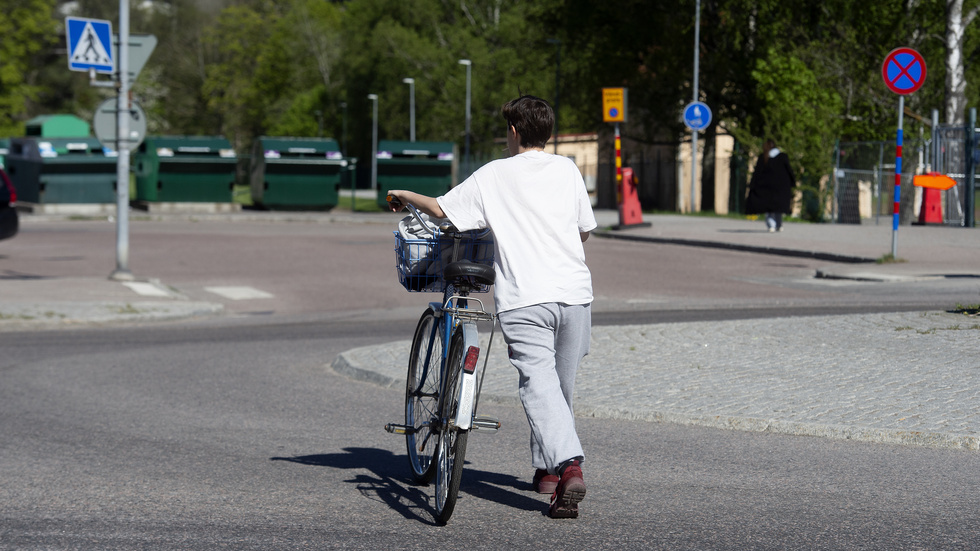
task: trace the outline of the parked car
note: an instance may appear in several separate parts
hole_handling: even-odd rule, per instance
[[[12,237],[17,234],[19,227],[19,218],[15,205],[17,197],[15,189],[7,173],[0,167],[0,239],[6,239]]]

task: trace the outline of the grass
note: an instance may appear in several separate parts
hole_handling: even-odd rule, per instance
[[[374,198],[363,198],[355,197],[353,209],[351,207],[351,198],[349,193],[345,196],[342,191],[338,199],[338,203],[334,209],[343,211],[372,212],[383,212],[383,209],[379,206]]]
[[[896,257],[890,253],[887,253],[876,259],[876,264],[881,264],[902,263],[907,262],[907,260],[899,257]]]
[[[955,309],[948,312],[953,313],[961,314],[972,317],[980,317],[980,304],[967,305],[963,305],[958,303]]]

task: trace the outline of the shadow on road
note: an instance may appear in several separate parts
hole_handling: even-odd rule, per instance
[[[406,518],[434,525],[432,498],[427,491],[402,474],[408,470],[406,457],[386,450],[370,448],[345,448],[343,453],[309,455],[289,457],[271,457],[270,461],[286,461],[306,465],[329,468],[366,470],[370,474],[357,474],[347,482],[354,484],[359,492],[366,497],[383,502]],[[531,511],[546,511],[548,503],[526,495],[531,492],[531,483],[509,475],[465,468],[460,488],[460,503],[457,507],[465,503],[462,499],[467,495],[499,503],[517,509]]]

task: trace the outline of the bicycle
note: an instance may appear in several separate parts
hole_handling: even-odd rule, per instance
[[[442,302],[431,302],[420,318],[413,337],[407,372],[404,424],[389,423],[384,427],[388,432],[406,435],[409,462],[415,483],[427,485],[435,478],[435,520],[446,525],[454,510],[460,485],[468,436],[471,430],[497,431],[500,427],[499,420],[477,415],[477,407],[496,325],[496,316],[486,310],[481,299],[470,297],[471,293],[487,292],[494,281],[492,234],[488,230],[460,232],[449,223],[437,228],[426,222],[414,206],[408,204],[408,208],[428,237],[411,239],[396,231],[396,257],[399,281],[407,290],[417,292],[443,292]],[[491,322],[491,330],[482,369],[477,369],[481,350],[477,322]]]

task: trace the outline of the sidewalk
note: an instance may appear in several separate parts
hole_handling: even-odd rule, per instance
[[[980,318],[943,312],[901,313],[645,325],[593,328],[592,352],[581,366],[575,408],[578,415],[661,421],[720,428],[978,450],[980,446]],[[976,229],[912,226],[899,228],[897,244],[899,263],[875,263],[892,249],[891,219],[863,225],[786,224],[784,232],[767,233],[763,223],[723,218],[673,215],[644,216],[650,226],[608,230],[619,221],[616,211],[597,211],[597,239],[624,239],[702,247],[713,247],[828,260],[817,276],[872,281],[897,281],[933,278],[976,278],[980,288],[980,234]],[[147,322],[220,314],[220,304],[191,301],[163,282],[140,281],[140,295],[130,285],[101,278],[13,279],[0,281],[0,331],[134,321]],[[337,372],[395,388],[402,388],[405,359],[410,342],[406,341],[347,351],[332,363]],[[196,219],[274,221],[392,223],[391,215],[341,212],[321,213],[245,212],[192,216]],[[516,375],[507,362],[499,335],[491,350],[483,400],[517,403]],[[168,220],[180,215],[159,215]]]
[[[594,326],[592,352],[582,363],[576,390],[576,415],[670,422],[688,425],[900,444],[980,450],[980,318],[944,312],[899,313],[625,326]],[[722,218],[660,215],[644,217],[650,227],[596,230],[597,237],[738,250],[827,260],[834,263],[817,271],[819,277],[885,282],[980,276],[980,235],[977,230],[947,227],[902,226],[897,236],[898,263],[876,263],[892,250],[891,220],[858,226],[787,224],[784,232],[768,233],[763,223]],[[335,371],[391,388],[403,388],[409,340],[345,352],[332,363]],[[506,359],[499,335],[491,349],[482,400],[518,403],[516,374]],[[596,212],[601,229],[618,223],[615,211]]]

